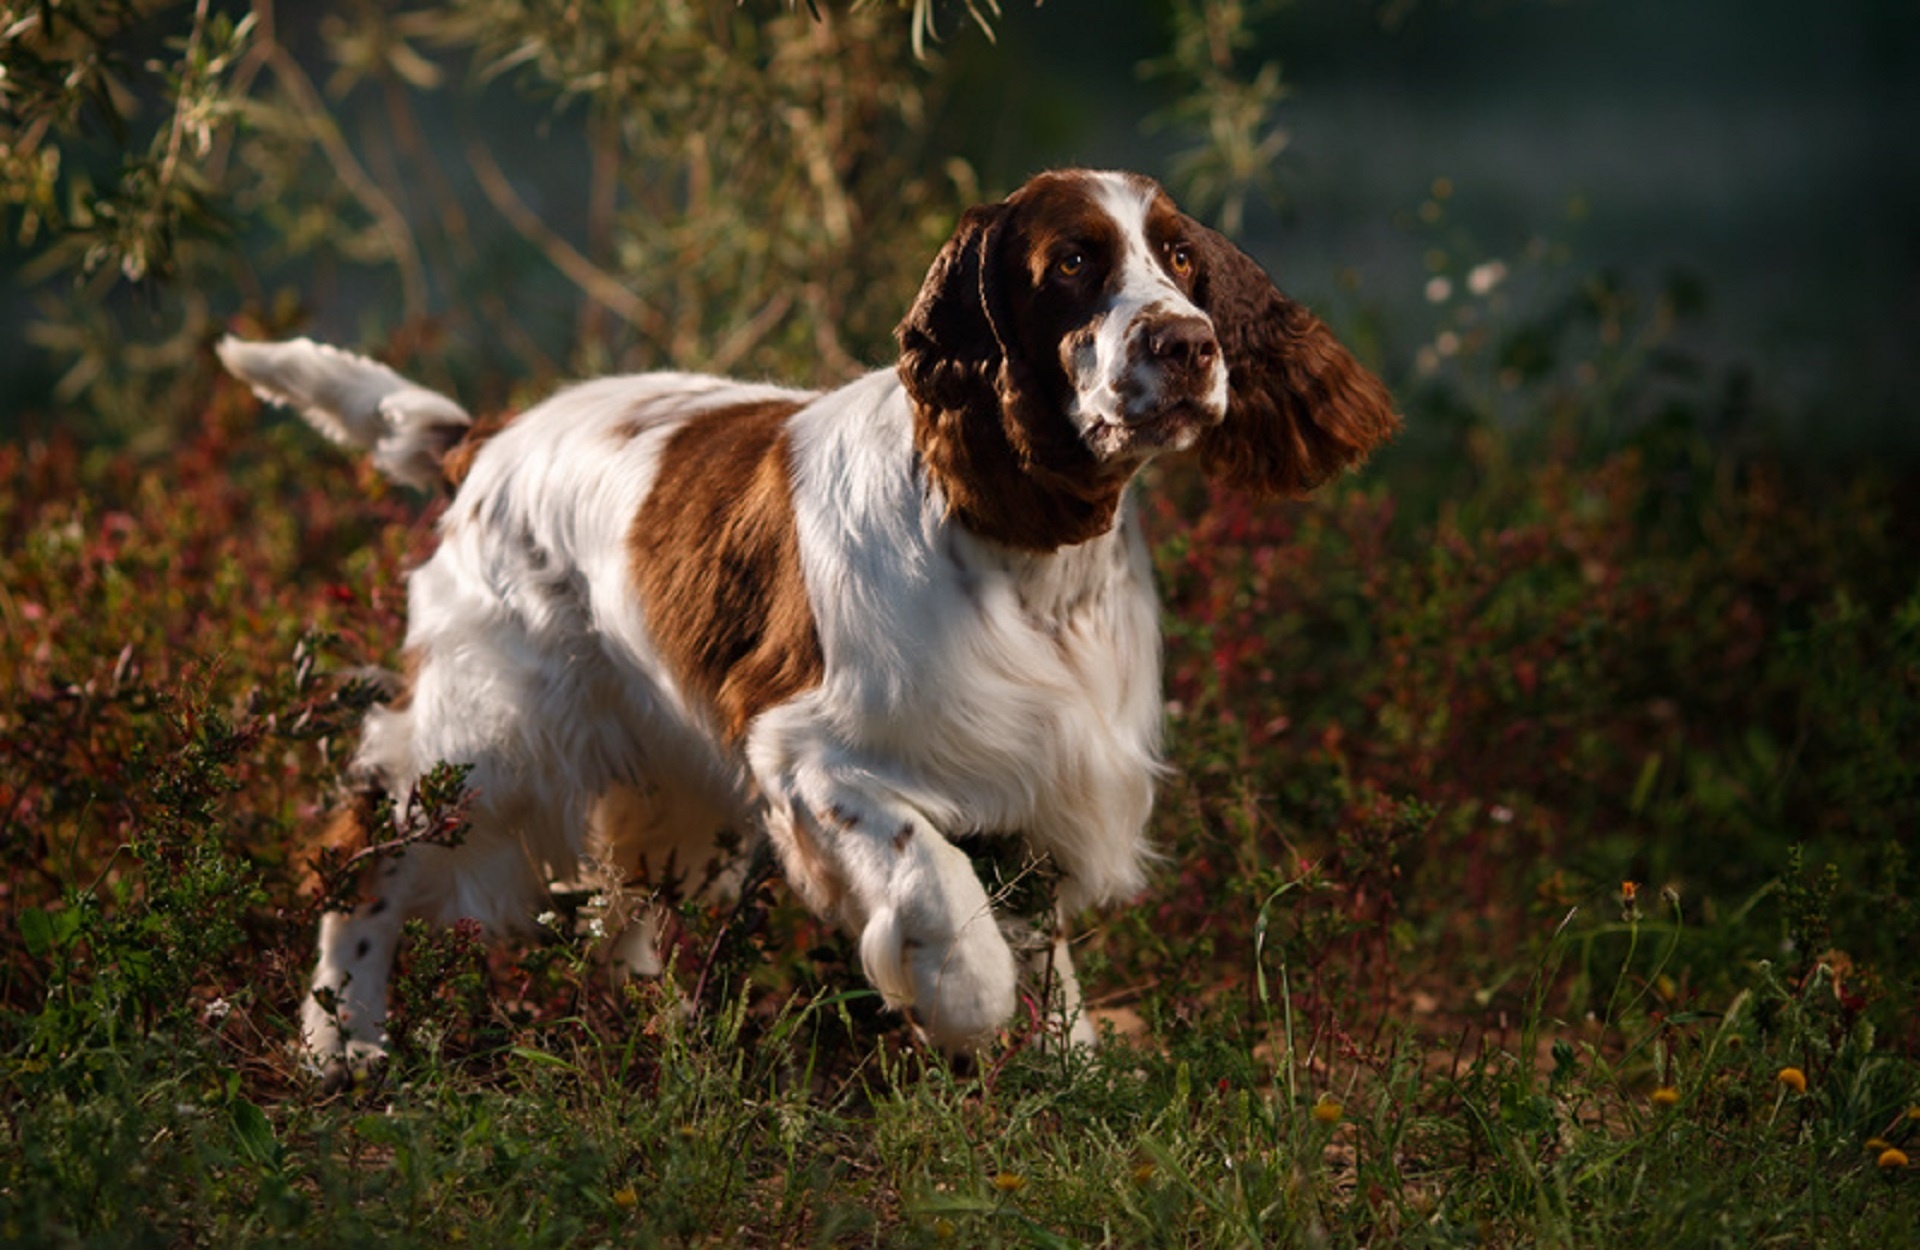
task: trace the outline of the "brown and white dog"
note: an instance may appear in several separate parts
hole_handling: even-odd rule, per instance
[[[318,1062],[360,1064],[382,1053],[388,972],[405,919],[477,920],[494,933],[527,923],[553,882],[579,873],[597,800],[625,794],[613,837],[616,866],[703,863],[726,828],[766,836],[802,899],[855,934],[868,979],[942,1048],[965,1051],[990,1040],[1016,1007],[1018,963],[962,842],[1013,833],[1056,867],[1062,913],[1139,891],[1162,728],[1158,607],[1128,484],[1154,455],[1189,452],[1233,485],[1280,496],[1300,494],[1359,460],[1398,426],[1387,391],[1324,328],[1223,237],[1181,213],[1153,181],[1127,173],[1071,171],[1038,175],[1005,201],[966,212],[899,330],[899,362],[826,393],[669,372],[606,378],[566,389],[481,441],[461,407],[367,360],[309,342],[220,345],[222,361],[266,398],[289,404],[399,480],[428,487],[462,474],[431,559],[411,575],[407,692],[368,716],[354,769],[393,797],[405,796],[439,760],[469,765],[470,832],[458,847],[419,847],[370,869],[357,909],[325,916],[303,1041]],[[1054,1023],[1087,1043],[1063,938],[1048,955],[1065,989]],[[642,908],[622,942],[628,967],[657,973],[652,917]]]

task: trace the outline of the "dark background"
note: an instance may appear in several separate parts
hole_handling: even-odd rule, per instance
[[[1706,371],[1739,376],[1771,433],[1810,450],[1910,454],[1920,447],[1908,420],[1920,302],[1920,167],[1910,139],[1920,114],[1920,5],[1894,0],[1465,0],[1303,0],[1276,8],[1241,65],[1277,58],[1290,93],[1279,117],[1291,138],[1274,171],[1280,202],[1249,204],[1245,242],[1293,291],[1343,324],[1364,316],[1380,327],[1375,348],[1389,377],[1403,379],[1443,315],[1424,295],[1430,273],[1496,259],[1514,271],[1512,315],[1595,272],[1651,292],[1679,282],[1700,308],[1675,340]],[[1165,51],[1163,6],[1131,0],[1007,0],[992,44],[951,4],[942,8],[943,53],[959,72],[946,105],[949,140],[993,192],[1010,188],[1035,168],[1060,164],[1123,165],[1165,177],[1186,137],[1149,120],[1167,108],[1173,89],[1140,74],[1139,64]],[[565,234],[575,220],[583,147],[564,115],[550,119],[501,88],[479,93],[454,85],[427,98],[428,124],[491,135],[531,205]],[[61,419],[51,396],[58,364],[23,338],[34,307],[10,241],[0,313],[0,427]],[[311,294],[314,334],[364,342],[370,294],[351,284]],[[576,293],[508,242],[500,250],[501,280],[548,287],[556,311]],[[282,37],[299,46],[298,21],[317,24],[329,5],[282,14]],[[555,315],[550,332],[562,357],[569,319]],[[1439,178],[1452,190],[1436,216],[1429,199]],[[474,218],[506,236],[506,228],[481,204]],[[326,77],[318,39],[308,37],[318,80]]]

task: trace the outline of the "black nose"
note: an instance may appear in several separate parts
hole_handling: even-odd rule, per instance
[[[1199,318],[1185,317],[1162,322],[1149,331],[1146,341],[1147,352],[1152,360],[1171,370],[1198,373],[1209,368],[1219,353],[1219,348],[1210,323]]]

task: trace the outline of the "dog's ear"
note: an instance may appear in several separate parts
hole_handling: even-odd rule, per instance
[[[955,412],[997,404],[1001,369],[1007,357],[999,326],[1004,320],[993,260],[1006,209],[1003,203],[969,208],[931,265],[914,304],[895,332],[900,346],[899,373],[911,397],[925,410]]]
[[[1221,234],[1191,221],[1188,234],[1200,252],[1195,300],[1212,319],[1229,373],[1229,401],[1224,421],[1203,435],[1196,449],[1207,472],[1230,485],[1271,495],[1301,495],[1362,460],[1401,425],[1385,385],[1353,357],[1316,316],[1280,292],[1262,268]]]

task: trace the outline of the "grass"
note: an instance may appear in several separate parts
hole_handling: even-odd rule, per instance
[[[1411,444],[1309,505],[1259,506],[1169,470],[1147,495],[1168,611],[1170,727],[1176,766],[1155,820],[1169,858],[1145,897],[1091,921],[1081,962],[1109,1041],[1092,1057],[1005,1050],[963,1073],[919,1049],[850,971],[851,951],[769,883],[744,908],[682,914],[683,978],[614,997],[564,924],[526,946],[490,950],[465,930],[412,934],[398,978],[394,1064],[355,1090],[323,1097],[288,1052],[318,904],[301,892],[299,852],[370,693],[352,670],[395,658],[406,568],[428,546],[431,509],[386,491],[224,386],[208,396],[176,451],[157,463],[49,437],[0,447],[0,862],[0,1243],[38,1246],[228,1244],[1796,1246],[1905,1244],[1920,1221],[1920,1179],[1894,1156],[1920,1151],[1920,870],[1910,849],[1920,807],[1920,523],[1888,473],[1783,471],[1758,455],[1717,465],[1671,427],[1594,452],[1553,451],[1476,423],[1436,448],[1433,397],[1410,394]]]

